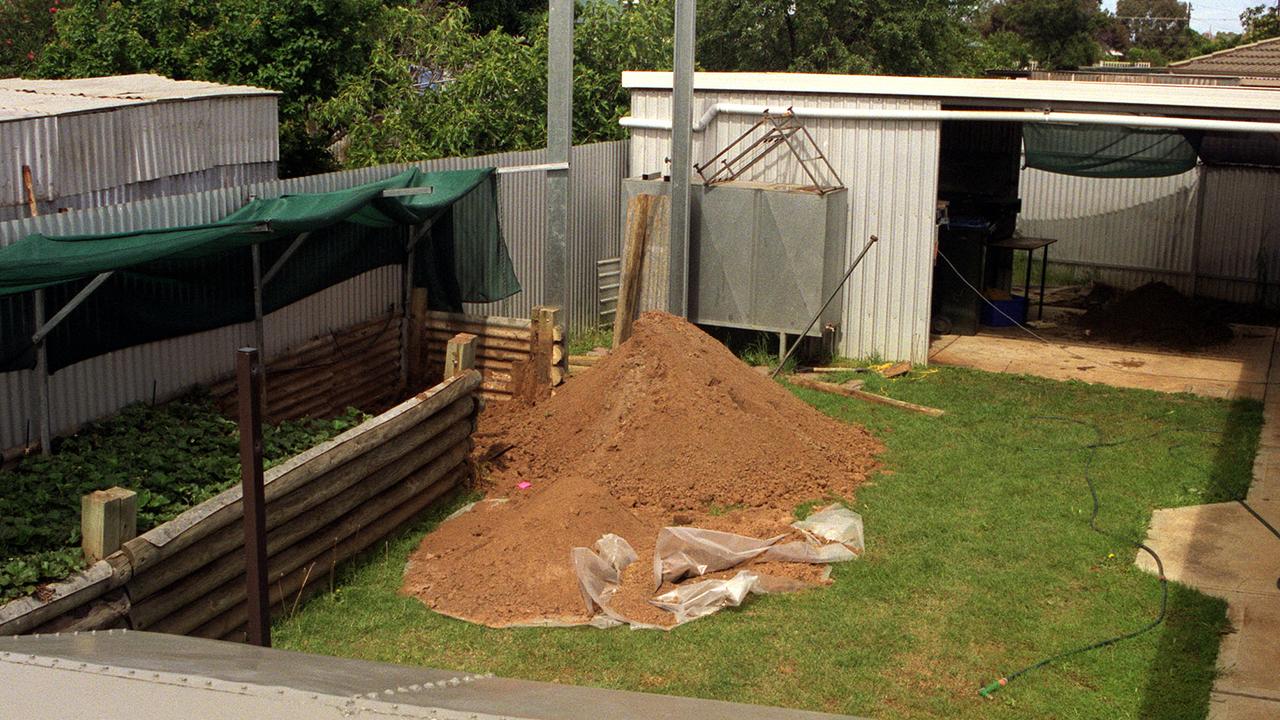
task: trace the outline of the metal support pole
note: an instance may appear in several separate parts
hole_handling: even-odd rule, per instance
[[[35,344],[37,367],[37,381],[36,385],[37,399],[38,429],[42,455],[51,455],[51,409],[47,349],[47,338],[41,337]],[[45,325],[45,289],[38,289],[33,292],[35,328],[39,329]]]
[[[571,159],[572,137],[573,55],[575,0],[550,0],[548,20],[547,123],[547,163],[564,164],[564,168],[547,170],[547,230],[543,256],[543,294],[541,300],[544,304],[566,306],[567,250],[571,188],[569,164]]]
[[[261,402],[263,373],[258,350],[254,348],[241,348],[237,353],[237,384],[239,415],[238,420],[241,473],[247,609],[247,634],[249,643],[270,648],[270,602],[268,592],[265,503],[263,472],[263,452]]]
[[[682,317],[687,317],[688,262],[690,229],[690,190],[692,159],[692,115],[695,45],[696,0],[676,0],[674,40],[672,114],[670,239],[669,262],[669,312]]]

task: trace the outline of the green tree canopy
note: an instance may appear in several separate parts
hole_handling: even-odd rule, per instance
[[[1242,35],[1242,42],[1250,43],[1280,36],[1280,7],[1262,4],[1245,9],[1239,17],[1244,31]]]
[[[1033,58],[1045,69],[1071,69],[1092,64],[1100,57],[1101,49],[1095,36],[1100,16],[1100,0],[1006,0],[992,6],[986,32],[1012,32],[1023,38],[1030,46]]]
[[[381,18],[373,48],[360,71],[348,75],[337,95],[318,105],[314,120],[321,129],[337,138],[335,151],[348,166],[543,147],[545,139],[547,41],[544,16],[531,24],[528,37],[493,31],[482,35],[472,32],[469,11],[459,7],[403,6],[389,9]],[[630,99],[619,83],[622,70],[670,68],[672,4],[667,0],[620,6],[596,0],[581,7],[575,32],[574,140],[579,143],[622,137],[616,118],[625,113]]]
[[[970,72],[975,36],[970,21],[979,3],[974,0],[759,0],[750,3],[735,0],[702,0],[698,6],[698,62],[707,70],[741,70],[944,75]]]
[[[1190,21],[1190,3],[1176,0],[1117,0],[1116,14],[1128,28],[1132,46],[1158,51],[1165,58],[1184,58],[1192,41],[1187,32]]]

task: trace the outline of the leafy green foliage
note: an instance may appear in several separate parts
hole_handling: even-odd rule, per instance
[[[54,35],[53,27],[56,16],[70,4],[59,0],[0,0],[0,77],[29,76],[33,74],[45,46]]]
[[[967,20],[976,8],[977,2],[948,0],[824,0],[820,2],[796,2],[792,0],[767,0],[745,3],[734,0],[705,0],[698,4],[698,60],[707,70],[737,70],[944,75],[961,74],[971,69],[973,31]]]
[[[1048,69],[1070,69],[1092,64],[1100,58],[1101,48],[1094,34],[1102,20],[1098,0],[1006,0],[992,7],[988,22],[987,32],[1013,32],[1025,40],[1030,46],[1033,58],[1039,61],[1041,67]]]
[[[39,583],[61,579],[83,565],[80,544],[80,497],[88,492],[118,486],[137,492],[139,533],[145,531],[210,498],[239,481],[237,424],[221,415],[208,396],[193,396],[154,407],[142,403],[129,406],[113,417],[87,426],[75,435],[62,440],[54,455],[27,457],[13,470],[0,473],[5,490],[0,499],[0,601],[32,592]],[[359,423],[365,416],[353,408],[334,420],[300,420],[264,427],[264,461],[268,468]]]
[[[1249,43],[1280,36],[1280,7],[1264,4],[1246,8],[1239,17],[1244,30],[1242,42]]]
[[[346,78],[339,93],[319,105],[314,119],[324,131],[337,139],[338,154],[345,166],[356,167],[379,163],[540,148],[545,144],[547,38],[544,17],[532,23],[529,36],[516,36],[497,31],[476,35],[467,9],[413,5],[387,8],[378,21],[375,43],[364,66]],[[582,6],[575,29],[574,140],[579,143],[622,137],[616,120],[625,110],[629,98],[618,82],[623,69],[665,68],[670,61],[670,1],[664,0],[621,8],[601,0],[593,0]]]

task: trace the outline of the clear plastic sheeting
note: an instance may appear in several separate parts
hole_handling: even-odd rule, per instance
[[[655,550],[654,567],[654,587],[655,591],[664,582],[677,582],[686,577],[697,576],[734,567],[762,555],[773,545],[785,537],[781,535],[765,540],[761,540],[725,532],[689,527],[665,527],[659,533]]]
[[[811,515],[804,520],[795,522],[792,526],[810,536],[839,543],[860,554],[864,548],[863,524],[861,516],[855,512],[838,504],[833,504]]]
[[[762,540],[725,532],[691,527],[665,527],[658,533],[653,562],[653,592],[665,586],[670,589],[649,600],[649,604],[672,613],[674,626],[741,604],[750,594],[794,592],[814,586],[804,580],[775,576],[744,568],[730,578],[693,579],[759,561],[816,564],[827,564],[855,559],[864,549],[863,525],[860,515],[839,505],[832,505],[791,526],[804,533],[805,539],[782,543],[785,534]],[[594,549],[575,548],[570,552],[582,597],[598,628],[624,623],[636,628],[664,627],[631,619],[610,605],[621,586],[623,570],[640,558],[625,538],[606,533],[595,544]]]

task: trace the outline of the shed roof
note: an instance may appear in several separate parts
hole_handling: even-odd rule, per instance
[[[969,106],[1066,110],[1079,109],[1154,114],[1177,113],[1192,116],[1215,118],[1265,118],[1273,120],[1280,116],[1280,93],[1256,88],[1010,79],[998,78],[905,77],[783,73],[736,73],[700,72],[695,74],[695,90],[704,91],[811,93],[815,94],[937,98],[948,104]],[[629,89],[671,89],[672,72],[627,71],[622,76],[623,86]]]
[[[1243,45],[1173,63],[1168,66],[1170,72],[1181,74],[1189,73],[1233,76],[1237,77],[1280,78],[1280,37]]]
[[[105,110],[153,103],[217,97],[279,95],[277,91],[249,86],[227,85],[203,81],[175,80],[152,74],[128,75],[59,80],[39,80],[19,78],[0,79],[0,121]]]

